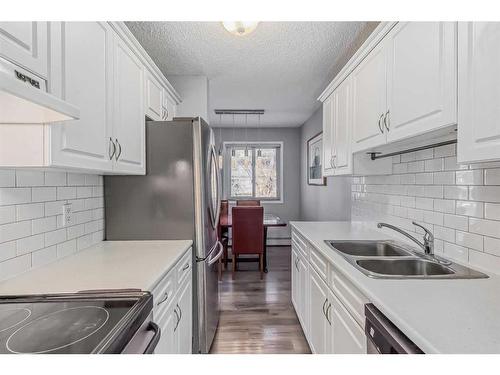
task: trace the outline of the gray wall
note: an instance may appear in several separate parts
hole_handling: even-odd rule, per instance
[[[300,193],[301,198],[300,213],[301,220],[314,221],[350,220],[351,195],[350,197],[351,177],[327,177],[327,186],[316,186],[307,184],[307,140],[322,131],[322,109],[321,106],[301,128],[300,143],[301,154]]]
[[[245,141],[252,142],[264,141],[277,142],[283,142],[283,203],[263,203],[265,212],[275,214],[287,221],[300,219],[300,162],[301,158],[300,145],[300,140],[301,132],[300,128],[260,128],[260,135],[257,129],[248,127],[245,139],[245,128],[235,128],[233,136],[233,128],[214,128],[214,133],[217,150],[222,137],[222,142],[230,142],[234,141],[239,142]],[[283,230],[275,229],[269,232],[269,237],[289,237],[289,229],[288,227]]]

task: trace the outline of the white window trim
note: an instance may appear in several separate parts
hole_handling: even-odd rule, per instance
[[[250,145],[254,146],[263,145],[278,145],[280,150],[279,155],[279,199],[271,200],[266,199],[261,201],[261,204],[283,204],[284,202],[283,187],[284,183],[283,176],[283,167],[284,141],[264,141],[260,142],[252,141],[244,142],[246,141],[227,141],[223,143],[224,162],[223,160],[224,167],[223,170],[223,189],[224,187],[223,195],[225,199],[228,199],[230,186],[229,176],[227,172],[230,167],[229,161],[230,157],[228,153],[228,147],[235,145]],[[232,202],[236,201],[230,200]]]

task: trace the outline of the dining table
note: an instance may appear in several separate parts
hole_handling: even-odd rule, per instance
[[[267,240],[268,228],[277,227],[284,227],[288,224],[278,216],[270,213],[265,213],[263,218],[264,234],[264,239],[263,237],[264,244],[264,255],[263,253],[264,272],[266,273],[268,272],[267,263]],[[232,216],[230,212],[226,215],[221,215],[220,220],[220,225],[223,232],[227,232],[232,226]]]

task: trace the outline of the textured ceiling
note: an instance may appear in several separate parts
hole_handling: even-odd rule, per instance
[[[246,109],[265,109],[266,113],[261,118],[261,125],[276,127],[301,126],[318,106],[316,99],[333,77],[373,29],[377,23],[355,22],[262,22],[252,34],[240,37],[229,34],[218,22],[127,22],[128,27],[158,66],[167,77],[174,75],[206,75],[209,80],[209,102],[210,124],[217,126],[221,119],[212,111],[217,108]],[[222,126],[232,126],[232,118],[222,116]],[[248,126],[257,125],[257,118],[248,116]],[[237,116],[237,124],[244,125],[245,119]]]

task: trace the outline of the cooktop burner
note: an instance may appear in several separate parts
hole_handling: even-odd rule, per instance
[[[24,322],[29,318],[31,314],[31,310],[24,308],[12,308],[10,309],[0,310],[0,332],[6,331],[19,325]]]
[[[106,323],[109,319],[110,314],[107,310],[101,307],[93,306],[82,306],[56,311],[33,320],[13,332],[6,342],[6,347],[8,351],[18,354],[31,354],[46,353],[59,350],[77,343],[88,338],[100,330]],[[32,339],[37,336],[45,338],[40,342]],[[60,332],[54,336],[52,332]]]
[[[0,353],[30,354],[53,353],[75,353],[120,352],[137,328],[141,318],[144,320],[152,307],[151,296],[147,293],[138,293],[125,295],[117,293],[95,294],[81,294],[65,295],[18,297],[0,297]]]

